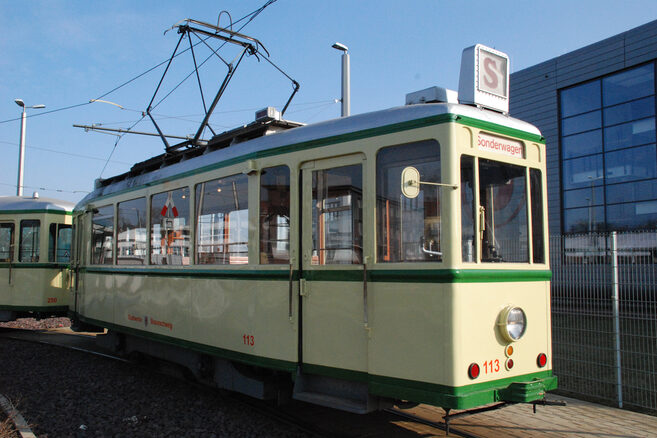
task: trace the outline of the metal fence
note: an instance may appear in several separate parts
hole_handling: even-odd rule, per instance
[[[657,415],[657,231],[640,232],[618,232],[560,236],[552,236],[550,240],[552,279],[552,311],[553,369],[559,380],[560,392],[576,397]]]

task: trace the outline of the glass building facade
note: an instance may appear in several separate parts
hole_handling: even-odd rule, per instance
[[[560,163],[561,179],[561,210],[562,232],[567,233],[613,230],[657,228],[657,161],[655,112],[655,62],[653,61],[558,90]]]

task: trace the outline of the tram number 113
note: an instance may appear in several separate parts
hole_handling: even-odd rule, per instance
[[[483,364],[485,374],[491,373],[495,373],[500,371],[500,363],[499,359],[494,359],[496,360],[490,360],[486,362],[486,360]]]
[[[246,334],[244,334],[243,337],[243,344],[249,346],[254,346],[255,344],[255,340],[254,336]]]

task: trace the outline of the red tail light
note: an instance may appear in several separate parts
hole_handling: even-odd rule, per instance
[[[541,368],[546,366],[547,362],[547,358],[546,354],[542,353],[540,353],[537,358],[537,365]]]
[[[480,372],[480,368],[478,364],[477,363],[473,363],[469,366],[468,370],[468,374],[471,379],[475,379],[479,376]]]
[[[507,370],[511,370],[513,368],[514,364],[514,363],[513,359],[509,358],[506,362],[506,368]]]

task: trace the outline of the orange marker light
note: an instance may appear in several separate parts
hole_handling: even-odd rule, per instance
[[[508,345],[505,350],[505,353],[507,357],[509,357],[514,353],[514,349],[512,345]]]

